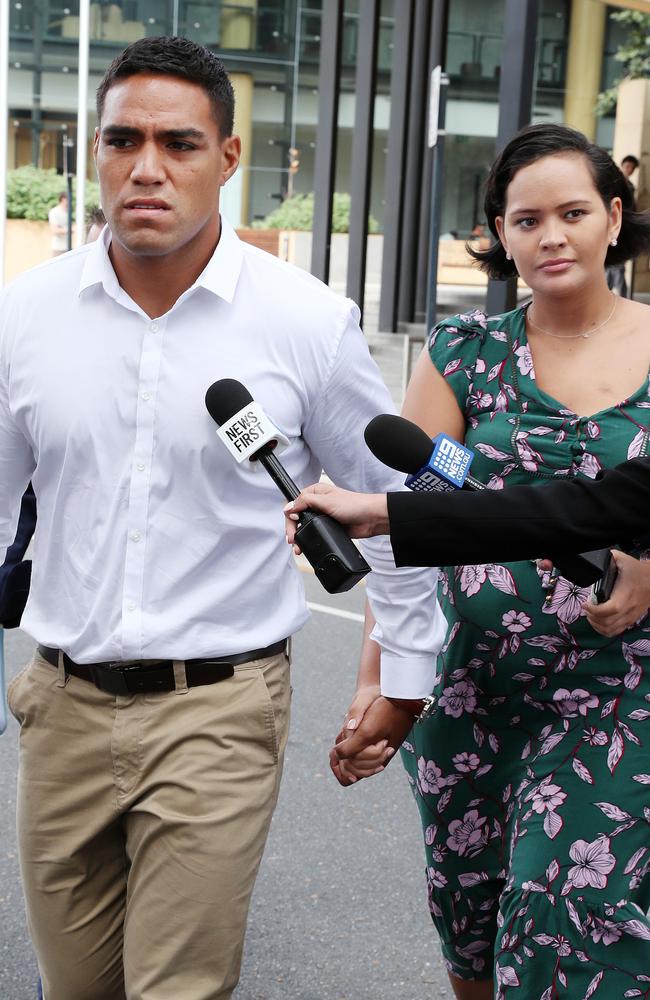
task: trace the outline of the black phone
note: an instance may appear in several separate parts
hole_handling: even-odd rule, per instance
[[[610,550],[608,560],[603,573],[599,579],[593,584],[593,594],[597,604],[602,604],[609,600],[615,583],[617,578],[617,566]]]

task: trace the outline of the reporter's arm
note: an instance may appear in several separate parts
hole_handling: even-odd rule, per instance
[[[391,542],[397,566],[417,565],[478,563],[534,558],[551,548],[555,551],[578,552],[627,542],[649,532],[650,492],[650,458],[631,460],[605,472],[600,480],[575,479],[554,481],[540,486],[512,486],[501,491],[461,492],[453,494],[389,493],[387,501]]]

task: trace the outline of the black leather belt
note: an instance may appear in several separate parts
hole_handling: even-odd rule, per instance
[[[123,664],[118,661],[86,664],[77,664],[64,653],[63,660],[66,673],[92,683],[106,693],[117,695],[171,691],[176,687],[172,660],[164,660]],[[287,639],[283,639],[267,647],[224,657],[183,660],[188,687],[212,684],[233,676],[236,665],[281,654],[286,650]],[[59,652],[57,648],[38,645],[38,653],[53,667],[58,668]]]

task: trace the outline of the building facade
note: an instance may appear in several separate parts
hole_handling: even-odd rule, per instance
[[[94,91],[110,60],[129,42],[147,35],[182,34],[218,51],[233,78],[237,97],[236,130],[243,136],[243,166],[224,192],[224,211],[237,226],[263,219],[288,193],[313,191],[318,101],[321,0],[95,0],[90,5],[88,136],[95,127]],[[79,16],[79,0],[10,0],[8,169],[27,163],[64,170],[75,161]],[[442,230],[466,237],[481,214],[481,185],[493,156],[498,116],[497,101],[503,37],[504,0],[449,0],[445,68],[450,78]],[[598,91],[610,85],[618,70],[613,57],[625,31],[607,15],[623,4],[609,5],[598,0],[541,0],[535,59],[534,120],[566,121],[590,133],[600,144],[612,148],[613,118],[595,119],[592,108]],[[371,212],[381,225],[385,206],[384,166],[389,124],[393,26],[402,0],[382,0],[377,61]],[[354,134],[356,51],[361,0],[346,0],[341,57],[341,95],[338,124],[337,190],[348,191]],[[88,176],[93,177],[91,157]]]

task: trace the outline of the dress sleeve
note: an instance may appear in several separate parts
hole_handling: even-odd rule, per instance
[[[474,380],[478,365],[482,363],[479,357],[484,342],[487,323],[486,315],[478,310],[469,313],[450,317],[435,326],[429,335],[427,345],[431,361],[446,380],[453,391],[462,412],[466,413],[466,402],[469,388]]]

